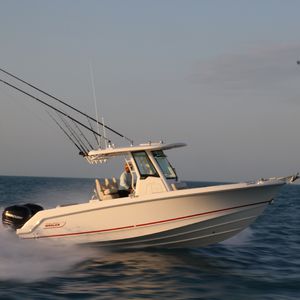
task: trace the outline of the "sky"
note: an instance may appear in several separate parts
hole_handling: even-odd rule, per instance
[[[124,1],[78,0],[0,0],[0,67],[16,75],[95,117],[91,71],[92,67],[99,116],[103,116],[106,124],[134,140],[135,144],[162,140],[166,143],[185,142],[188,147],[171,150],[167,153],[181,180],[212,181],[239,181],[293,174],[300,170],[300,140],[299,136],[300,96],[300,66],[296,63],[300,58],[300,1],[234,0],[221,1],[133,0]],[[44,107],[25,96],[0,83],[0,175],[80,177],[108,177],[121,170],[119,161],[113,161],[103,165],[92,166],[79,156],[76,148],[68,140],[46,114]],[[8,80],[7,76],[1,73],[0,79]],[[113,142],[116,136],[109,135]]]

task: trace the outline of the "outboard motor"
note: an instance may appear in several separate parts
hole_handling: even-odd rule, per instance
[[[43,210],[44,209],[40,205],[28,203],[24,205],[15,205],[5,208],[2,214],[2,222],[3,224],[12,228],[15,230],[20,228],[34,215],[39,211]]]
[[[43,208],[43,207],[39,205],[31,203],[28,203],[24,205],[25,207],[29,208],[31,212],[31,216],[35,215],[38,212],[44,209]]]

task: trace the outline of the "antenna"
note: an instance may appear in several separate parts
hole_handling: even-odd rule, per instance
[[[91,125],[90,119],[87,118],[87,120],[92,131],[94,131],[93,128],[92,123]],[[96,134],[93,132],[96,142],[97,146],[98,144],[98,140]]]
[[[94,73],[91,62],[89,63],[91,78],[93,92],[93,96],[95,108],[97,124],[97,128],[99,135],[100,133],[100,124],[101,124],[98,120],[99,116],[98,118],[97,102],[95,86],[94,81]],[[104,117],[102,113],[101,121],[102,119],[102,128],[104,140],[104,145],[106,149],[108,145],[108,144],[106,140],[106,132],[105,128],[106,128],[104,121]]]
[[[91,62],[89,62],[89,66],[90,72],[91,80],[93,95],[94,104],[96,117],[97,123],[97,131],[100,136],[100,132],[99,121],[98,114],[96,94],[95,86],[94,81],[94,74]],[[101,140],[98,135],[97,140],[99,148],[101,148]]]
[[[105,146],[106,149],[108,146],[108,144],[106,140],[106,132],[105,128],[104,117],[102,116],[103,131],[103,134]],[[110,143],[109,144],[110,146]]]

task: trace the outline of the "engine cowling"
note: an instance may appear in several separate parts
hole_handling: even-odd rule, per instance
[[[43,210],[43,207],[39,205],[35,204],[28,203],[24,205],[15,205],[5,208],[2,214],[2,223],[6,226],[13,228],[15,230],[20,228],[34,215],[39,211]]]

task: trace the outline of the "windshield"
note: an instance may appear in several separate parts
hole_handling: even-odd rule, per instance
[[[150,160],[148,156],[145,151],[139,151],[141,152],[136,152],[132,153],[133,156],[139,171],[141,178],[145,178],[149,176],[159,176],[153,165]]]
[[[177,177],[177,176],[174,169],[171,165],[167,159],[166,155],[164,154],[162,150],[157,150],[159,151],[152,151],[152,153],[155,159],[162,171],[164,175],[167,179],[176,179]]]

